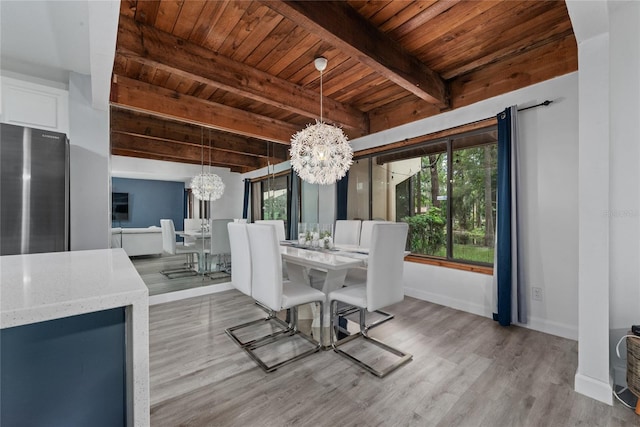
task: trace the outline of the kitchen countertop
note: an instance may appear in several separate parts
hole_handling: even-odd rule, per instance
[[[150,421],[149,411],[148,290],[124,250],[119,249],[109,249],[0,256],[0,328],[9,328],[121,307],[125,309],[127,361],[126,375],[127,391],[127,426],[148,426]]]
[[[148,297],[148,290],[124,251],[120,249],[77,251],[5,256],[0,257],[0,328],[7,328],[130,305],[135,300]]]

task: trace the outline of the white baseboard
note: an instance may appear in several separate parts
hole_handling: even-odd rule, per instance
[[[222,283],[188,289],[178,291],[155,295],[149,297],[149,304],[150,306],[189,298],[211,294],[221,292],[232,289],[234,289],[230,281],[225,283]]]
[[[530,317],[527,324],[523,324],[517,323],[517,325],[523,327],[545,333],[576,341],[578,340],[578,331],[577,327],[561,323],[533,317]]]
[[[580,374],[578,369],[575,376],[574,390],[579,393],[612,406],[613,404],[613,397],[612,393],[613,387],[613,379],[609,377],[609,383],[603,382],[587,376]]]
[[[483,305],[463,300],[461,300],[438,294],[433,293],[422,290],[415,289],[404,287],[405,295],[437,304],[485,317],[492,318],[492,310]]]
[[[492,318],[493,309],[484,305],[443,295],[416,289],[405,287],[405,295],[445,306],[470,313],[485,317]],[[557,336],[577,341],[578,333],[577,327],[534,317],[530,317],[528,324],[516,324],[519,326]]]

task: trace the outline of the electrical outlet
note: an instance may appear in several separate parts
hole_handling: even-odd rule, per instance
[[[543,295],[542,288],[538,287],[532,287],[532,299],[535,301],[542,301],[543,299]]]

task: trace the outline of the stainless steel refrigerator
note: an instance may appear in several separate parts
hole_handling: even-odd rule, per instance
[[[0,255],[5,255],[65,251],[69,249],[69,144],[65,134],[0,123]]]

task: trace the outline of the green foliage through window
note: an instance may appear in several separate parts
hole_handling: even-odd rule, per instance
[[[432,206],[427,213],[402,218],[402,221],[408,223],[409,227],[408,240],[409,246],[409,250],[413,253],[432,255],[437,254],[441,247],[446,244],[445,233],[446,220],[442,215],[441,209]]]

